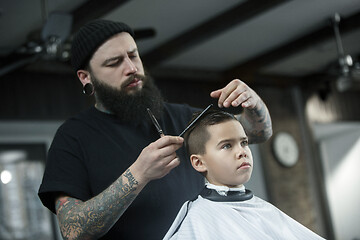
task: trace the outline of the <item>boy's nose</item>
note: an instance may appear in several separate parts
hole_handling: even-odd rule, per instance
[[[247,158],[247,155],[245,149],[240,146],[239,146],[237,150],[236,157],[238,159]]]

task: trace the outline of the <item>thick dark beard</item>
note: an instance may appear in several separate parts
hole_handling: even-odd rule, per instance
[[[149,116],[147,116],[147,108],[150,108],[153,113],[158,119],[161,117],[163,109],[163,99],[160,90],[155,85],[151,77],[147,76],[139,75],[132,76],[126,80],[124,85],[131,82],[134,77],[142,79],[143,83],[142,88],[137,91],[130,94],[123,88],[119,90],[101,82],[91,74],[91,77],[95,92],[96,100],[100,104],[107,110],[116,115],[121,122],[137,125],[141,123],[145,120],[149,120]]]

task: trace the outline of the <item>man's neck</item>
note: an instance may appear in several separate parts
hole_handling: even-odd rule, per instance
[[[95,104],[95,108],[100,111],[108,114],[112,114],[112,112],[106,109],[101,103],[97,102]]]

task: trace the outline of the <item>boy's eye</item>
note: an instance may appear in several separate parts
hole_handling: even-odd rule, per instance
[[[224,144],[222,147],[222,149],[227,149],[231,148],[231,144],[227,143],[229,144]]]
[[[249,141],[245,140],[241,142],[241,146],[244,147],[248,146],[248,142]]]

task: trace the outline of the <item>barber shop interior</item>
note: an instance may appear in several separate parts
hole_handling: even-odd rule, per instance
[[[0,240],[121,239],[208,239],[212,240],[253,239],[301,239],[360,240],[360,0],[354,0],[225,0],[106,0],[1,0],[0,5],[0,100]],[[205,117],[213,112],[225,113],[233,119],[206,125]],[[229,200],[232,191],[249,197]],[[219,196],[214,200],[204,195],[203,188]],[[195,144],[204,145],[205,151],[198,153]],[[237,127],[229,130],[231,121]],[[218,137],[220,143],[213,146]]]

